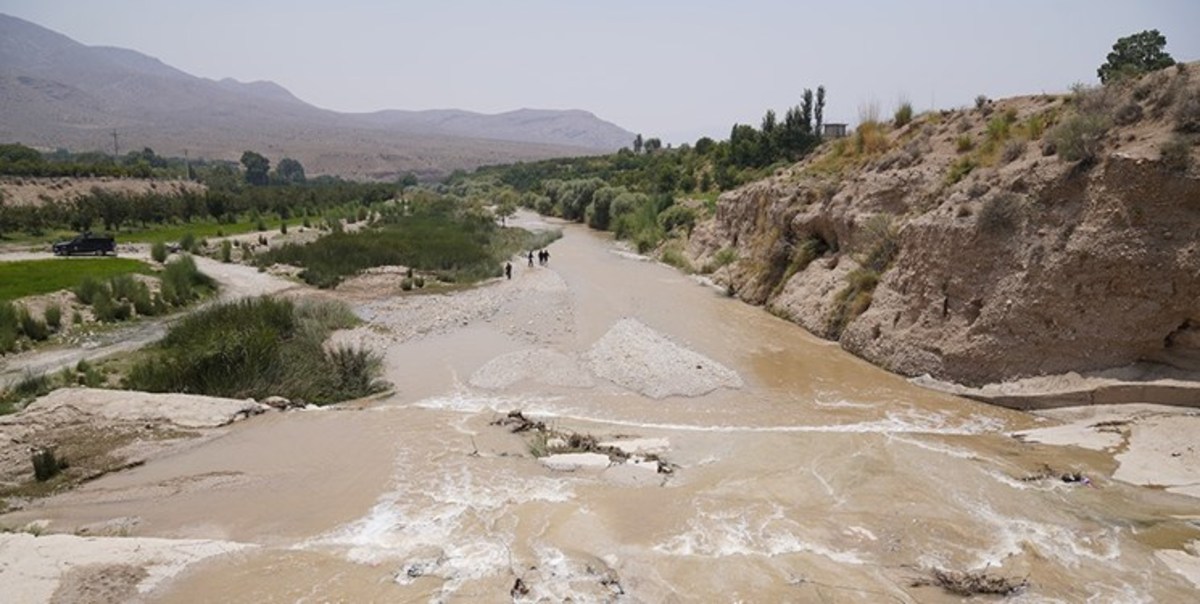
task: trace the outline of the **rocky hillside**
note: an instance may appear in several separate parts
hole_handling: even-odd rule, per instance
[[[1200,67],[1193,62],[1102,88],[977,103],[974,109],[925,113],[904,124],[867,122],[849,137],[825,143],[813,156],[767,179],[722,195],[713,218],[696,226],[686,245],[693,264],[715,269],[714,278],[747,302],[761,305],[881,366],[906,375],[922,375],[974,385],[1028,376],[1115,367],[1146,360],[1200,372]]]

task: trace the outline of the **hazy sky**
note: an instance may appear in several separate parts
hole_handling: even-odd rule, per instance
[[[824,84],[828,92],[826,122],[856,122],[861,108],[874,101],[886,116],[903,97],[919,109],[968,105],[979,93],[993,97],[1063,90],[1076,81],[1095,82],[1097,69],[1118,37],[1157,27],[1168,39],[1167,49],[1177,60],[1200,60],[1200,0],[908,0],[900,1],[828,0],[821,2],[770,0],[445,0],[424,2],[369,0],[201,0],[190,2],[151,0],[0,0],[0,12],[27,19],[90,45],[120,46],[143,52],[190,73],[215,79],[274,80],[308,103],[341,111],[456,108],[492,113],[525,107],[585,109],[630,130],[680,143],[704,134],[725,138],[734,122],[757,124],[767,107],[780,112],[797,103],[804,88]]]

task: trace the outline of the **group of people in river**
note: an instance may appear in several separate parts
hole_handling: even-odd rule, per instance
[[[549,251],[545,249],[536,251],[538,264],[544,266],[548,264],[550,256]],[[506,277],[511,280],[512,276],[512,262],[507,262],[504,269]],[[534,265],[534,259],[535,251],[531,250],[528,253],[528,266],[531,267]]]

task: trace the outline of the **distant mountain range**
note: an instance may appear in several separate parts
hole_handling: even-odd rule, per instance
[[[285,156],[300,160],[311,174],[327,173],[359,178],[389,179],[408,172],[430,177],[486,164],[610,152],[630,144],[635,135],[586,111],[524,109],[493,115],[457,110],[402,111],[390,110],[361,114],[333,112],[307,104],[273,81],[243,83],[228,78],[219,81],[193,76],[146,55],[128,49],[87,46],[28,21],[0,14],[0,143],[17,142],[45,149],[66,148],[73,151],[112,150],[112,131],[116,130],[121,151],[150,147],[160,154],[237,160],[245,149],[260,151],[274,162]]]

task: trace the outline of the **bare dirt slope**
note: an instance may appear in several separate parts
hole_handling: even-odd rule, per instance
[[[1200,371],[1200,172],[1197,167],[1200,113],[1200,64],[1191,64],[1075,95],[1022,97],[985,103],[974,109],[928,113],[903,126],[869,125],[850,138],[829,142],[808,159],[769,178],[721,196],[715,217],[694,230],[688,248],[698,267],[710,262],[721,249],[735,249],[739,259],[714,276],[746,301],[761,305],[885,368],[910,376],[923,374],[970,385],[1038,375],[1111,368],[1146,360],[1188,371]]]

